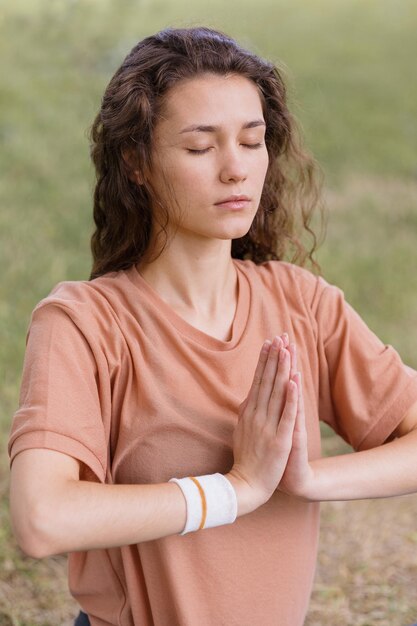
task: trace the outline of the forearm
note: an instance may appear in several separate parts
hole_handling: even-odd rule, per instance
[[[147,485],[106,485],[86,481],[68,480],[38,499],[37,503],[26,502],[26,525],[16,529],[16,535],[23,550],[35,558],[41,558],[54,554],[103,548],[109,548],[132,544],[174,534],[180,533],[184,527],[186,518],[186,503],[178,486],[173,483],[166,483]]]
[[[307,500],[318,501],[381,498],[402,495],[417,492],[417,431],[415,430],[407,434],[379,447],[364,451],[343,455],[318,459],[310,463],[313,478],[302,497]]]
[[[71,479],[48,484],[48,491],[41,494],[41,490],[31,491],[32,496],[17,488],[12,489],[11,508],[13,524],[18,543],[26,553],[35,558],[42,558],[60,553],[117,547],[134,544],[180,533],[184,528],[186,520],[186,502],[181,490],[175,483],[167,483],[140,485],[111,485]],[[238,516],[256,508],[247,496],[244,485],[228,473],[228,478],[237,492]]]
[[[59,502],[60,510],[56,515],[60,518],[55,521],[55,526],[59,528],[56,535],[54,553],[116,547],[144,542],[179,533],[183,530],[186,520],[186,502],[180,488],[174,483],[167,483],[139,485],[106,485],[83,481],[69,481],[64,496]],[[245,494],[242,487],[228,474],[227,476],[234,486],[238,503],[238,516],[248,512],[245,506]]]

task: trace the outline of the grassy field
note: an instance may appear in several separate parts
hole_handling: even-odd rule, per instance
[[[0,1],[0,51],[3,71],[0,80],[0,208],[0,260],[3,270],[0,285],[0,495],[0,626],[69,625],[75,609],[66,589],[64,557],[37,561],[24,557],[15,546],[8,523],[6,442],[11,418],[17,404],[26,330],[32,308],[59,280],[87,279],[90,267],[89,238],[92,230],[91,201],[93,174],[89,161],[86,132],[99,105],[104,86],[131,47],[141,38],[164,27],[204,24],[226,31],[252,50],[279,63],[287,75],[293,111],[301,122],[308,145],[322,165],[326,176],[325,197],[329,212],[328,234],[318,256],[326,278],[344,289],[346,297],[383,341],[395,345],[407,363],[417,369],[417,81],[415,77],[417,6],[412,0],[318,0],[198,1],[190,5],[183,0],[15,0],[11,2]],[[307,626],[405,626],[417,620],[417,496],[375,501],[325,503],[318,570]],[[339,453],[347,447],[326,429],[322,429],[325,453]]]

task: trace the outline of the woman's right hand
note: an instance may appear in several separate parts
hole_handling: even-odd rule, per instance
[[[240,406],[238,423],[233,434],[233,445],[234,463],[232,468],[226,476],[234,486],[238,497],[238,515],[250,512],[268,500],[277,487],[283,475],[291,449],[294,426],[297,414],[298,398],[297,384],[293,381],[295,348],[292,344],[289,349],[287,338],[275,337],[273,342],[268,341],[263,344],[250,390],[246,399]]]

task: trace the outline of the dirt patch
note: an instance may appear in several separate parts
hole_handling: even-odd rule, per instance
[[[417,530],[415,522],[417,518],[417,497],[414,495],[388,499],[322,503],[322,522],[320,547],[317,574],[306,626],[399,626],[405,626],[417,622]]]

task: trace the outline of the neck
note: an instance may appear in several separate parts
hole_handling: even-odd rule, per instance
[[[175,308],[191,311],[206,318],[211,318],[218,315],[231,301],[236,302],[237,284],[237,277],[231,254],[231,240],[211,240],[203,242],[193,242],[193,245],[186,244],[183,237],[176,236],[166,247],[157,259],[149,263],[141,262],[137,265],[137,269],[145,280],[169,303]]]

